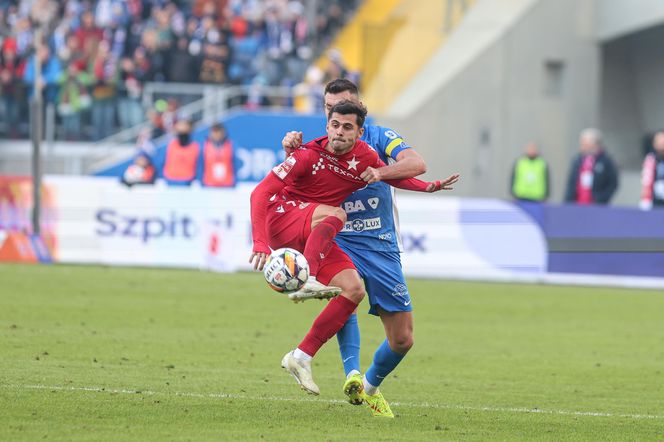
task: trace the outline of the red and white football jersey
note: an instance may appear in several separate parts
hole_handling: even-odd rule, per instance
[[[369,167],[378,168],[384,166],[377,153],[365,142],[358,140],[350,151],[341,155],[337,155],[324,150],[330,140],[325,136],[309,142],[303,145],[279,165],[273,168],[272,172],[285,183],[285,187],[279,194],[283,199],[326,204],[332,206],[338,206],[353,192],[366,186],[366,182],[359,176]]]

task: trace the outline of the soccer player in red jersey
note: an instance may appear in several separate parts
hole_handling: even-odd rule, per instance
[[[384,166],[377,153],[359,138],[362,134],[366,110],[361,104],[351,101],[344,101],[332,107],[328,115],[327,136],[316,139],[302,146],[277,167],[256,187],[251,196],[251,216],[254,247],[250,259],[256,269],[262,269],[271,249],[289,247],[302,251],[309,262],[311,275],[302,290],[289,295],[298,299],[340,295],[331,300],[315,320],[310,330],[298,347],[284,356],[281,365],[292,374],[304,390],[312,394],[320,394],[311,374],[311,360],[324,343],[338,332],[363,298],[365,294],[363,283],[350,258],[334,243],[333,238],[344,226],[346,214],[339,206],[349,194],[367,185],[361,176],[364,171]],[[400,180],[386,180],[393,186],[409,190],[431,192],[442,190],[440,181],[428,183],[412,178]]]

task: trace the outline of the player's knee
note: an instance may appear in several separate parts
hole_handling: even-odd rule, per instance
[[[365,295],[365,290],[363,285],[360,281],[355,283],[349,284],[344,287],[342,287],[345,297],[358,304],[362,301]]]
[[[390,348],[395,352],[404,355],[411,349],[414,344],[414,341],[412,333],[403,333],[405,334],[400,334],[394,337],[390,341]]]
[[[334,216],[338,218],[342,223],[346,223],[347,217],[346,212],[340,207],[335,207],[330,214],[330,216]]]

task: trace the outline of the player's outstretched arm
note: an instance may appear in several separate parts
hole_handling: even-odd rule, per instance
[[[252,192],[250,197],[253,246],[249,261],[253,266],[255,270],[262,270],[270,253],[267,236],[266,225],[267,209],[269,198],[280,191],[283,186],[283,183],[271,171],[258,185]]]
[[[442,181],[438,180],[431,182],[427,182],[414,178],[395,180],[385,180],[385,182],[397,188],[414,191],[431,193],[443,190],[453,190],[453,185],[459,180],[460,176],[459,174],[454,174]]]
[[[396,162],[379,168],[367,168],[360,176],[363,180],[369,184],[390,179],[403,179],[415,177],[425,173],[427,169],[426,164],[422,157],[414,149],[407,149],[400,152],[396,157]]]
[[[293,151],[300,147],[302,143],[303,139],[303,132],[292,131],[287,133],[282,140],[282,146],[287,156],[293,153]]]

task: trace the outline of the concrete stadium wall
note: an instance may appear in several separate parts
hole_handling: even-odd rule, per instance
[[[660,25],[602,44],[602,82],[600,112],[600,124],[605,130],[606,143],[615,152],[617,161],[624,169],[639,170],[644,154],[644,139],[653,132],[664,128],[664,88],[661,83],[664,76],[664,25]],[[634,202],[639,197],[633,197]]]
[[[596,0],[597,4],[596,16],[597,18],[597,36],[600,41],[606,41],[639,31],[658,24],[664,22],[664,3],[660,0]]]
[[[387,114],[377,118],[379,123],[394,127],[425,157],[430,167],[428,177],[438,177],[457,170],[463,177],[454,194],[464,196],[507,197],[511,165],[529,139],[540,143],[545,157],[550,161],[552,173],[552,201],[561,201],[569,160],[577,151],[578,132],[586,127],[598,125],[600,62],[600,51],[595,39],[595,2],[591,0],[528,1],[524,0],[480,0],[460,25],[457,32],[401,96]]]

